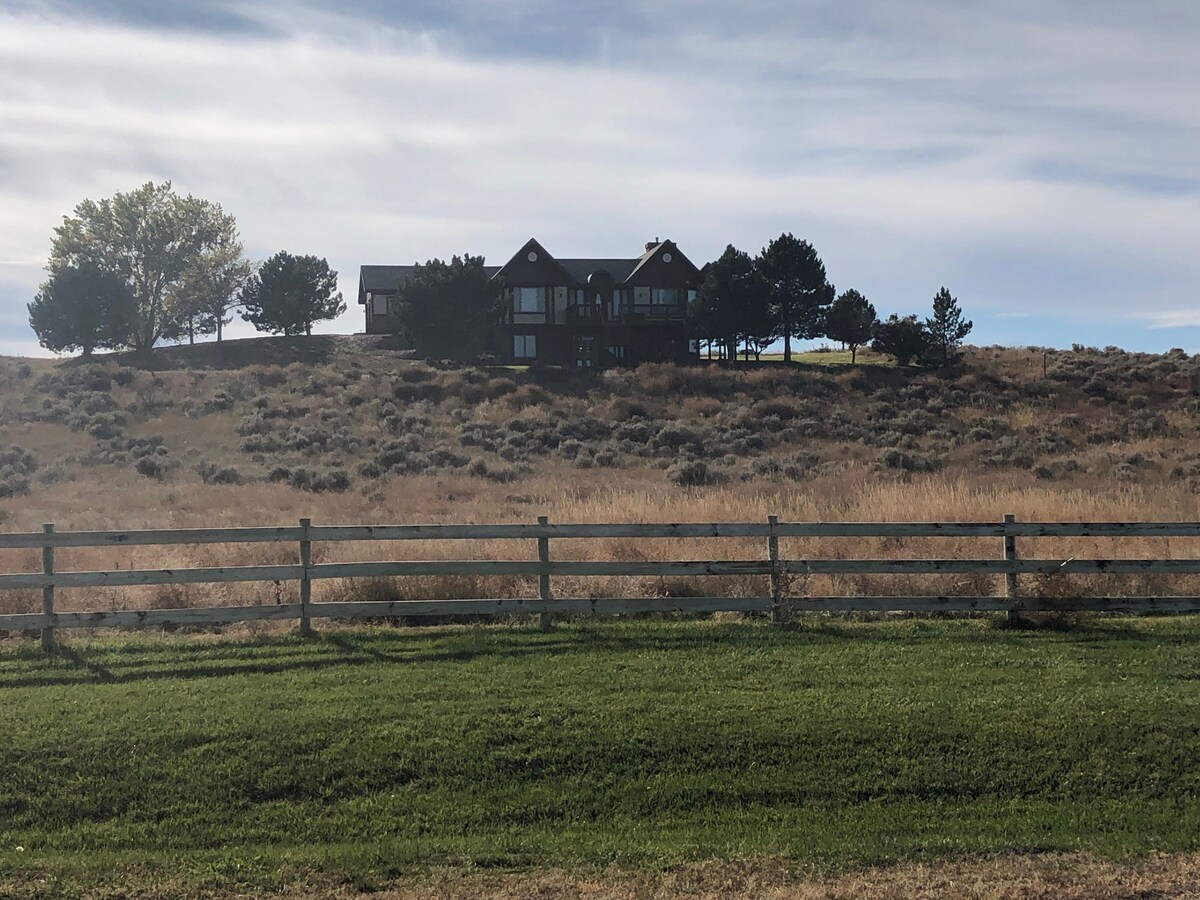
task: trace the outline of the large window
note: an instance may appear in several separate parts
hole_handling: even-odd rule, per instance
[[[517,359],[523,359],[536,358],[537,354],[536,343],[536,335],[514,335],[514,345],[513,356]]]
[[[389,295],[378,293],[371,294],[372,311],[374,315],[386,316],[390,314],[389,303]]]
[[[541,287],[514,287],[513,291],[514,313],[546,313],[546,289]]]
[[[679,301],[679,293],[678,289],[670,288],[654,288],[651,292],[651,301],[652,305],[676,305]]]

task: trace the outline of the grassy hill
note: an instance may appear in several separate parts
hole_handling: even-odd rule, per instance
[[[1086,853],[1110,859],[1197,850],[1200,821],[1197,620],[1115,620],[1078,634],[1010,632],[977,622],[814,623],[791,631],[734,621],[561,627],[549,634],[513,628],[402,629],[216,643],[194,638],[133,638],[80,644],[46,660],[27,646],[0,646],[0,698],[5,735],[0,750],[0,895],[30,897],[103,890],[88,896],[314,895],[401,883],[486,872],[565,871],[596,886],[630,871],[668,873],[702,860],[740,861],[784,884],[867,865],[1023,853]],[[728,881],[703,896],[759,896]]]

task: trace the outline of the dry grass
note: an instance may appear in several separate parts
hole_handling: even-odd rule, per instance
[[[453,876],[392,886],[372,896],[393,900],[434,896],[454,900],[476,897],[511,898],[588,898],[594,900],[662,900],[685,897],[695,900],[720,900],[724,898],[762,898],[766,900],[899,900],[903,898],[977,898],[991,900],[1036,900],[1042,898],[1097,900],[1166,897],[1183,898],[1200,896],[1200,856],[1163,856],[1131,863],[1101,861],[1085,856],[1055,855],[1014,855],[992,860],[906,865],[865,870],[827,878],[806,876],[781,865],[767,862],[736,864],[714,862],[690,865],[669,873],[627,874],[613,871],[590,877],[564,872],[486,876]]]
[[[906,900],[910,898],[971,898],[977,900],[1118,900],[1200,897],[1200,855],[1162,855],[1126,862],[1105,861],[1083,854],[1013,854],[995,858],[876,867],[828,876],[798,870],[784,861],[764,860],[692,863],[666,871],[629,871],[618,869],[584,872],[559,869],[498,873],[434,870],[395,881],[353,886],[298,871],[286,877],[282,889],[253,889],[252,896],[299,900],[319,897],[347,899],[368,896],[382,900],[467,900],[471,898],[572,900],[750,900]],[[214,900],[250,896],[245,886],[185,883],[153,870],[117,870],[100,883],[77,891],[57,878],[57,888],[33,875],[0,880],[0,893],[14,899],[57,896],[136,897],[146,900],[197,895]]]
[[[464,476],[396,478],[384,487],[379,502],[354,493],[316,495],[277,484],[180,488],[123,475],[106,485],[52,485],[38,495],[43,505],[13,511],[9,528],[36,531],[42,521],[54,521],[60,530],[293,524],[303,514],[318,523],[479,522],[531,521],[543,513],[555,522],[760,521],[772,513],[791,521],[999,521],[1007,511],[1026,521],[1195,520],[1200,517],[1200,498],[1163,487],[1125,486],[1107,493],[1035,484],[1006,486],[990,479],[929,475],[907,482],[852,480],[845,474],[822,478],[803,486],[772,483],[715,486],[683,491],[662,483],[656,470],[622,472],[619,481],[598,472],[566,472],[499,485]],[[291,545],[204,545],[59,550],[59,570],[285,564],[296,559]],[[293,600],[295,585],[231,584],[174,588],[122,588],[60,592],[62,610],[192,606]],[[377,583],[317,582],[313,599],[397,599],[535,595],[536,585],[524,578],[442,579],[423,577]],[[1001,550],[998,539],[784,539],[780,548],[787,557],[997,557]],[[765,548],[760,541],[731,539],[695,541],[555,541],[554,558],[628,560],[763,557]],[[316,545],[314,561],[417,559],[534,559],[532,541],[459,541]],[[989,593],[998,589],[995,578],[975,576],[897,576],[815,576],[792,585],[795,593]],[[630,578],[556,578],[557,596],[654,596],[692,592],[742,594],[765,590],[754,577],[685,582]],[[1200,546],[1188,539],[1044,539],[1021,542],[1021,553],[1052,558],[1195,556]],[[1026,587],[1048,595],[1059,589],[1145,594],[1187,590],[1181,579],[1158,576],[1092,576],[1026,581]],[[5,571],[36,571],[41,563],[37,550],[0,552]],[[41,601],[35,591],[7,595],[3,606],[14,611],[34,610]]]
[[[152,369],[70,362],[0,360],[0,448],[19,444],[39,462],[27,493],[0,500],[4,530],[127,528],[294,524],[303,515],[318,523],[513,522],[547,515],[555,522],[758,521],[773,513],[785,520],[998,521],[1007,512],[1025,520],[1197,520],[1200,509],[1196,386],[1200,363],[1179,355],[1053,354],[1043,380],[1041,351],[977,348],[963,371],[948,378],[881,367],[832,373],[823,368],[762,367],[741,372],[656,366],[583,378],[571,373],[440,371],[347,340],[325,340],[319,345],[266,342],[217,354],[172,350]],[[62,551],[59,570],[285,563],[295,558],[290,546],[242,546]],[[291,599],[293,585],[225,585],[63,593],[62,609],[217,604]],[[556,542],[558,559],[755,558],[766,550],[753,541]],[[995,540],[784,541],[785,556],[999,556]],[[476,542],[436,546],[426,544],[318,546],[317,561],[428,558],[533,558],[529,542]],[[425,579],[364,584],[320,583],[315,599],[360,595],[410,597],[531,594],[531,584],[511,577],[482,583]],[[990,592],[994,579],[888,577],[811,579],[793,589],[815,593]],[[1196,555],[1196,541],[1022,541],[1022,553],[1059,557]],[[161,439],[163,468],[157,478],[138,473],[136,458],[101,436],[76,407],[90,397],[115,405],[119,441]],[[559,596],[650,595],[695,589],[649,579],[557,579]],[[1165,578],[1073,579],[1028,586],[1045,593],[1100,589],[1113,593],[1168,593],[1183,587]],[[350,490],[315,493],[269,478],[278,469],[345,473]],[[668,480],[674,462],[705,460],[717,482],[682,488]],[[368,470],[390,442],[410,441],[418,467]],[[286,443],[295,428],[326,443],[264,452],[244,449],[255,438]],[[36,570],[36,552],[0,552],[4,571]],[[703,586],[706,593],[762,590],[752,579],[722,579]],[[205,484],[197,470],[206,465],[235,471],[240,484]],[[38,597],[26,591],[0,596],[0,610],[33,609]],[[474,462],[438,462],[439,452]],[[878,462],[887,447],[895,465]]]

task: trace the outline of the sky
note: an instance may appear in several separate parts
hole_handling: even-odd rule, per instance
[[[728,243],[753,253],[784,231],[813,243],[839,292],[852,287],[868,296],[881,314],[927,313],[937,289],[947,285],[975,325],[971,343],[1200,351],[1200,5],[1193,0],[975,0],[828,0],[444,0],[336,2],[101,0],[0,0],[0,354],[37,353],[25,308],[41,281],[55,226],[84,198],[100,199],[154,180],[221,204],[238,222],[249,256],[258,261],[281,249],[326,257],[338,273],[349,311],[318,331],[362,331],[356,283],[360,264],[403,264],[468,252],[502,264],[531,236],[559,257],[633,257],[653,237],[670,238],[698,265],[717,257]],[[242,322],[226,333],[251,334]]]

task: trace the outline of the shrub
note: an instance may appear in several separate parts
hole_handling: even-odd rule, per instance
[[[722,480],[703,460],[689,460],[674,463],[667,470],[667,478],[673,483],[681,487],[687,488],[718,483]]]
[[[162,480],[170,467],[165,457],[156,456],[144,456],[136,460],[135,465],[136,471],[141,475],[159,480]]]
[[[195,470],[205,484],[219,484],[234,485],[243,483],[238,469],[231,467],[221,467],[213,463],[206,463],[195,465]]]
[[[884,451],[878,458],[878,465],[884,469],[908,472],[929,472],[937,470],[940,466],[940,462],[936,457],[910,453],[897,448],[891,448]]]

